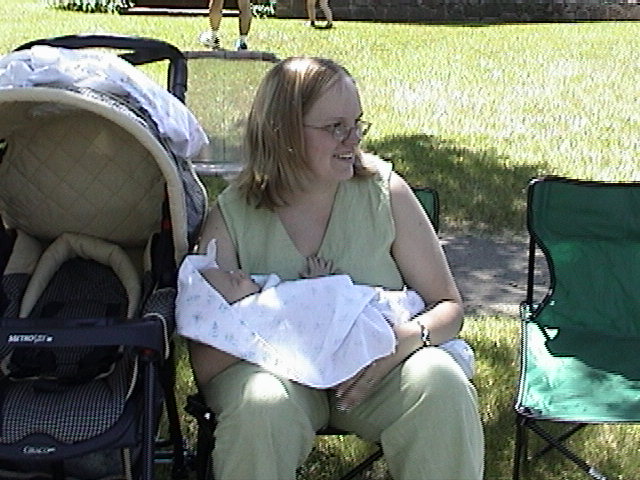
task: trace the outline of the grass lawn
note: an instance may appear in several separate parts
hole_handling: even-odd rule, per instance
[[[442,198],[442,233],[476,232],[491,234],[524,233],[524,190],[530,177],[546,173],[593,179],[640,180],[640,97],[637,92],[640,79],[640,23],[628,22],[474,25],[430,25],[336,21],[334,30],[305,29],[302,20],[255,19],[249,39],[250,48],[272,52],[281,58],[301,54],[333,57],[347,67],[359,82],[366,119],[374,123],[364,147],[393,159],[396,167],[411,183],[435,186]],[[464,333],[477,351],[478,375],[474,381],[478,389],[487,442],[487,480],[510,479],[514,430],[512,409],[518,366],[518,322],[509,317],[468,317]],[[0,5],[0,52],[7,52],[26,41],[41,37],[90,32],[110,32],[162,38],[185,50],[200,50],[196,35],[207,26],[205,17],[128,16],[64,12],[47,9],[43,0],[1,0]],[[586,428],[571,444],[613,479],[638,479],[640,433],[635,425]],[[238,92],[246,93],[238,64],[238,72],[209,68],[192,69],[189,102],[203,119],[222,100],[249,101]],[[318,480],[345,466],[364,446],[353,440],[333,437],[320,440],[319,447],[305,467],[300,478]],[[569,480],[585,478],[574,466],[552,454],[528,476],[536,480]],[[223,46],[231,47],[237,31],[237,18],[223,18],[222,30]],[[180,372],[180,396],[191,392],[190,373],[183,357]],[[219,85],[236,87],[238,93],[213,93]],[[368,478],[385,479],[383,464]],[[150,68],[149,73],[162,82],[159,71]],[[185,419],[188,433],[193,426]]]
[[[640,97],[636,94],[640,79],[640,23],[629,22],[487,25],[427,25],[357,22],[338,22],[333,30],[314,30],[304,27],[302,20],[254,19],[249,47],[272,52],[281,58],[299,54],[329,56],[343,63],[360,82],[365,117],[374,123],[364,147],[394,159],[397,169],[411,181],[437,187],[443,198],[444,229],[485,230],[492,233],[523,230],[523,188],[531,176],[548,173],[587,178],[640,179],[637,157],[640,152]],[[196,35],[207,26],[205,17],[173,17],[94,14],[55,11],[44,7],[44,0],[3,0],[0,4],[0,51],[7,51],[25,41],[40,37],[87,32],[112,32],[162,38],[185,50],[200,50]],[[222,24],[223,46],[231,47],[237,32],[237,18],[225,17]],[[231,85],[232,80],[212,69],[206,78],[190,76],[190,80],[216,84],[223,78]],[[195,98],[193,105],[207,104]]]

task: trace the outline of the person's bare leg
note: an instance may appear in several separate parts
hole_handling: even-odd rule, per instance
[[[240,37],[236,45],[238,50],[247,49],[246,40],[250,30],[252,17],[251,6],[250,0],[238,0],[239,16],[239,35]]]
[[[322,11],[325,17],[327,22],[326,26],[329,28],[331,27],[333,22],[332,11],[329,5],[329,0],[319,0],[319,4]]]
[[[250,30],[251,23],[252,17],[250,0],[238,0],[239,16],[239,31],[240,35],[248,35]]]
[[[310,26],[314,27],[315,26],[316,16],[316,1],[318,0],[306,0],[306,8],[307,14],[309,21]]]
[[[218,32],[220,25],[222,16],[222,12],[223,4],[224,0],[210,0],[209,5],[209,15],[208,13],[210,29],[214,32]]]
[[[199,38],[200,42],[206,46],[216,49],[219,48],[219,43],[218,32],[222,16],[222,9],[224,0],[210,0],[208,17],[209,23],[209,30],[202,33]]]

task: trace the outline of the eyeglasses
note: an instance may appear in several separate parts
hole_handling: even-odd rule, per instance
[[[363,138],[368,132],[371,126],[371,123],[363,120],[356,120],[354,127],[348,127],[341,123],[337,123],[324,126],[304,125],[304,127],[323,130],[331,134],[335,140],[341,143],[351,136],[350,135],[354,130],[359,140]]]

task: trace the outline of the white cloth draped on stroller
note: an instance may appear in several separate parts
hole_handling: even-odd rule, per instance
[[[12,478],[8,472],[35,469],[60,478],[103,478],[113,474],[136,479],[141,471],[130,454],[113,472],[113,459],[140,449],[143,441],[142,417],[157,425],[158,412],[140,415],[148,405],[162,405],[158,392],[147,391],[158,379],[142,381],[138,353],[153,351],[151,334],[141,327],[151,323],[162,339],[156,357],[167,357],[169,345],[166,338],[173,330],[176,266],[194,245],[207,208],[206,194],[190,163],[208,143],[197,121],[180,101],[123,59],[106,52],[38,46],[11,53],[0,60],[0,208],[4,229],[1,242],[12,253],[0,263],[6,266],[2,280],[3,307],[0,333],[8,335],[0,347],[2,375],[0,382],[0,477]],[[88,459],[97,451],[111,452],[95,462]],[[138,324],[142,330],[126,331]],[[87,465],[98,465],[88,473]]]

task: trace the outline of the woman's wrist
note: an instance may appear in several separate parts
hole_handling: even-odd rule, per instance
[[[422,331],[419,321],[409,321],[395,326],[394,329],[396,336],[398,354],[409,354],[420,348],[422,348],[423,344],[421,337]]]
[[[431,340],[431,334],[429,328],[422,322],[419,321],[417,322],[420,328],[420,339],[423,345],[421,346],[425,347],[428,347],[432,345]]]

